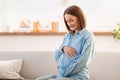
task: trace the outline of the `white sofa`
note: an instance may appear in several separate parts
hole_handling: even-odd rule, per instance
[[[54,58],[54,52],[52,51],[46,51],[34,52],[30,52],[26,51],[24,52],[0,52],[0,60],[13,59],[22,58],[24,59],[22,69],[20,75],[21,73],[21,76],[28,80],[35,80],[35,78],[37,78],[41,76],[52,74],[56,74],[57,72],[56,62]],[[95,52],[93,59],[93,60],[89,66],[90,74],[90,76],[91,80],[120,80],[120,53],[118,52],[115,53],[111,52]]]
[[[0,52],[0,60],[4,60],[17,59],[23,59],[23,63],[22,67],[21,72],[20,71],[21,76],[25,78],[25,80],[36,80],[34,79],[40,76],[51,74],[56,74],[57,70],[56,67],[57,69],[56,64],[56,62],[54,58],[54,52],[50,51],[33,52],[24,51],[26,52]]]

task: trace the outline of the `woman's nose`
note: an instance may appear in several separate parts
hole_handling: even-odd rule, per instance
[[[69,26],[71,26],[71,23],[68,23]]]

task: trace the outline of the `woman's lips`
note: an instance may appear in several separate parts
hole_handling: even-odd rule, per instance
[[[74,25],[72,25],[68,27],[71,29],[74,29]]]

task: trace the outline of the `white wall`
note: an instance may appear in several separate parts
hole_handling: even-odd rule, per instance
[[[58,48],[62,41],[63,37],[64,36],[0,36],[0,51],[42,51],[46,50],[49,51],[47,50],[53,51]],[[102,52],[100,51],[107,52],[120,52],[120,43],[116,42],[113,38],[112,36],[95,36],[95,51]]]
[[[60,23],[59,31],[64,31],[63,16],[63,12],[66,7],[73,4],[79,5],[83,10],[86,15],[88,23],[88,26],[94,28],[107,28],[107,30],[116,27],[116,25],[119,21],[120,23],[120,9],[119,11],[120,7],[119,5],[120,1],[118,0],[84,0],[0,0],[4,2],[1,4],[5,4],[2,6],[4,8],[4,12],[5,16],[4,15],[4,20],[7,26],[8,26],[14,29],[14,28],[18,28],[20,23],[20,20],[24,19],[28,19],[32,21],[36,20],[40,20],[42,26],[50,26],[50,22],[56,20],[58,20]],[[66,2],[61,2],[64,1]]]
[[[77,0],[79,1],[73,0],[65,0],[67,2],[65,3],[60,2],[64,0],[0,0],[0,7],[2,4],[2,9],[4,13],[5,14],[1,17],[5,17],[1,20],[3,20],[3,24],[6,24],[11,27],[18,28],[19,26],[19,22],[21,19],[25,19],[36,20],[36,19],[40,20],[41,24],[43,24],[43,26],[48,25],[49,25],[52,20],[58,20],[60,21],[60,25],[59,27],[61,31],[66,29],[65,28],[63,24],[63,22],[62,13],[65,8],[70,5],[73,4],[79,5],[82,8],[86,15],[88,22],[88,26],[90,27],[92,26],[91,30],[92,29],[96,28],[103,26],[104,28],[104,29],[108,30],[111,26],[114,27],[116,26],[117,22],[119,22],[120,16],[119,17],[120,12],[119,8],[120,8],[119,4],[120,2],[119,0],[110,0],[112,1],[106,0]],[[0,36],[0,51],[30,51],[49,50],[53,50],[58,47],[62,40],[62,36]],[[98,51],[119,51],[120,49],[120,44],[113,40],[112,36],[95,36],[95,50]],[[4,27],[7,25],[3,26]],[[1,27],[0,29],[2,29]],[[2,2],[4,3],[1,3]]]

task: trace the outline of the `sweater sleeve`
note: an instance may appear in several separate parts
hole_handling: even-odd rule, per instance
[[[90,39],[88,39],[84,42],[86,43],[84,44],[82,52],[78,55],[77,59],[76,59],[72,62],[71,63],[69,67],[68,66],[64,75],[65,76],[70,76],[75,74],[81,71],[82,69],[83,71],[83,68],[87,65],[91,58],[93,54],[94,50],[94,41]]]

